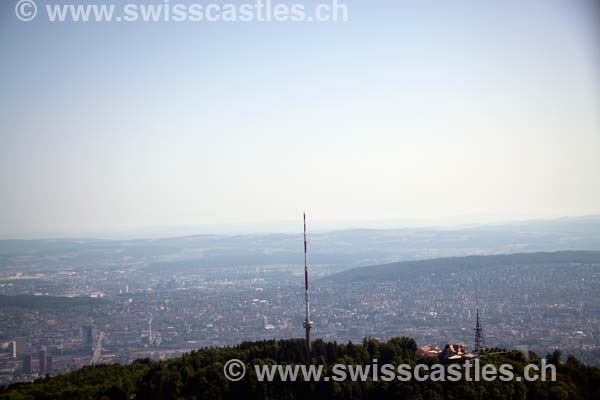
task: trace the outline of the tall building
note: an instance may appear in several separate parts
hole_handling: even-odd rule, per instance
[[[47,372],[47,354],[46,350],[41,349],[39,353],[39,374],[44,376]]]
[[[27,342],[27,338],[25,337],[16,337],[15,339],[17,350],[17,356],[22,356],[22,355],[30,353],[30,350]]]
[[[10,356],[12,359],[16,359],[17,357],[17,343],[16,341],[12,341],[10,344],[10,349],[9,347],[10,352]]]
[[[83,327],[83,332],[84,344],[87,349],[92,349],[93,347],[93,326],[91,325],[86,325],[84,326]]]
[[[48,374],[52,374],[53,372],[53,360],[51,356],[48,356],[46,359],[46,369],[45,373]]]
[[[22,368],[23,372],[27,374],[31,374],[32,372],[32,356],[29,354],[28,354],[23,357]]]

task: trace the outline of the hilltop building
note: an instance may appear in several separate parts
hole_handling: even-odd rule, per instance
[[[420,347],[417,351],[416,355],[419,357],[424,358],[433,358],[438,357],[441,353],[441,349],[436,345],[428,345],[426,346]]]
[[[477,355],[468,351],[468,346],[464,344],[447,344],[439,357],[443,360],[452,362],[471,359],[478,357]]]

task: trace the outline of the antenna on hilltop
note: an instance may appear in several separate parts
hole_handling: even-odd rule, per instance
[[[306,333],[306,346],[307,356],[309,360],[311,355],[311,350],[310,331],[313,325],[313,323],[310,319],[309,293],[308,282],[307,252],[306,227],[306,213],[303,214],[304,220],[304,255],[305,289],[305,307],[306,305],[305,313],[306,311],[305,319],[303,325],[305,329]]]
[[[474,352],[479,354],[485,345],[485,341],[481,324],[480,318],[479,305],[479,301],[477,297],[476,302],[476,327],[474,328],[475,334],[475,343]]]

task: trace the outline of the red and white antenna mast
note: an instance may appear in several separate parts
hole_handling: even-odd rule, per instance
[[[304,255],[305,289],[305,299],[306,311],[305,319],[303,325],[305,329],[306,333],[306,346],[307,356],[310,360],[311,352],[311,348],[310,331],[314,323],[310,320],[309,290],[308,281],[307,252],[306,227],[306,215],[304,212]]]

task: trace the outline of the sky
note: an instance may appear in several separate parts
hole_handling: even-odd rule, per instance
[[[314,23],[207,22],[163,23],[52,23],[42,20],[20,22],[14,14],[15,0],[0,4],[0,233],[1,237],[58,236],[182,226],[262,223],[300,219],[304,209],[313,221],[426,220],[504,220],[600,214],[600,19],[593,0],[401,1],[346,1],[350,21]],[[39,10],[48,2],[37,0]]]

